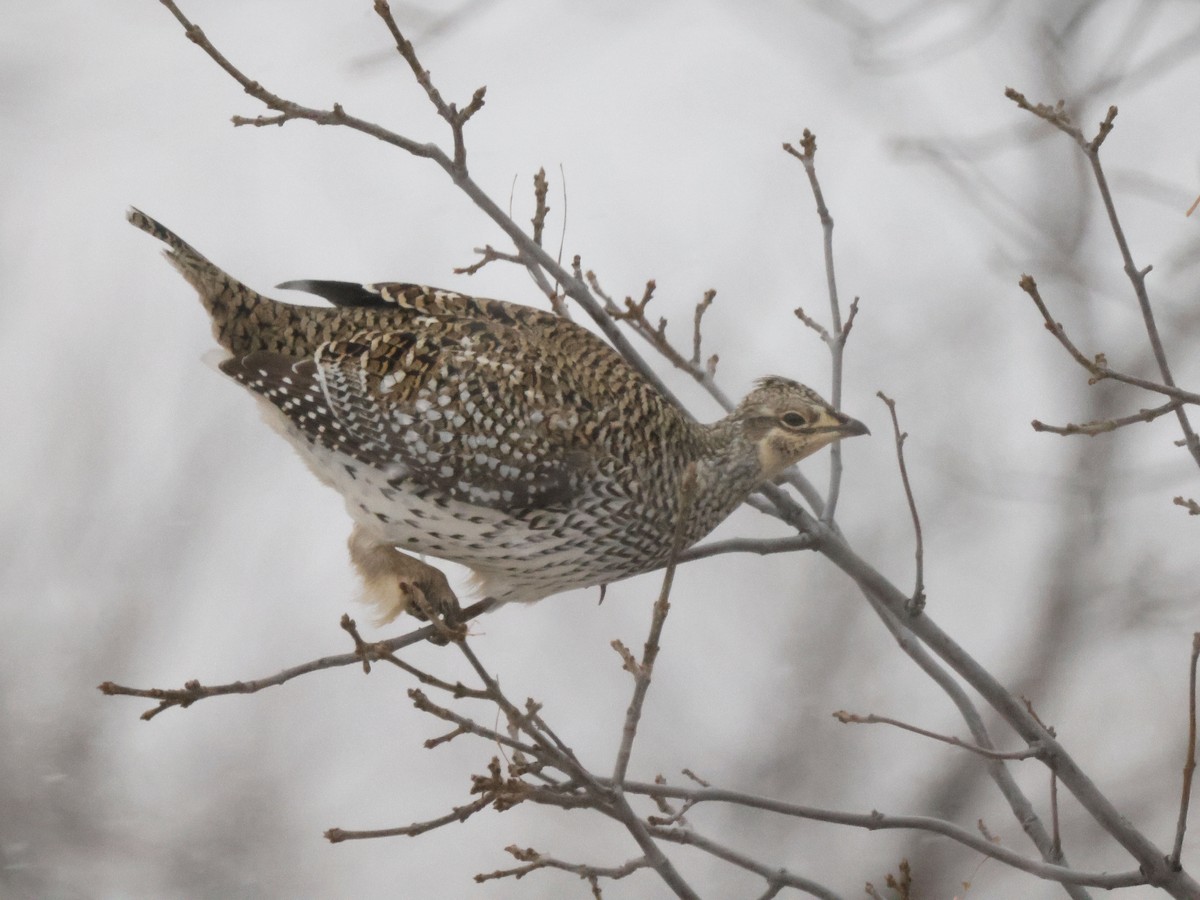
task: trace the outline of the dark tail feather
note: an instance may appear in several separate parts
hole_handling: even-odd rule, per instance
[[[291,280],[275,286],[280,289],[303,291],[320,297],[338,307],[374,307],[391,305],[381,298],[377,291],[372,291],[365,285],[352,282],[325,280]]]

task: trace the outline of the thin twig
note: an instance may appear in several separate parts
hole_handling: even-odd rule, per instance
[[[1053,108],[1040,104],[1032,104],[1019,92],[1009,88],[1004,93],[1020,107],[1049,122],[1073,138],[1087,158],[1123,262],[1123,269],[1133,288],[1153,355],[1159,370],[1163,388],[1176,388],[1175,383],[1158,328],[1146,284],[1146,277],[1151,270],[1151,266],[1139,267],[1134,261],[1128,240],[1119,219],[1115,204],[1099,154],[1100,147],[1112,129],[1118,111],[1116,106],[1110,106],[1093,139],[1087,140],[1066,114],[1061,102]],[[1200,467],[1200,439],[1192,428],[1186,409],[1181,405],[1174,410],[1184,436],[1184,445]]]
[[[469,817],[491,805],[493,797],[485,796],[461,807],[456,807],[450,812],[443,816],[401,827],[371,830],[347,830],[339,828],[330,828],[323,834],[330,843],[338,843],[349,840],[357,840],[401,836],[417,836],[455,822],[461,823],[466,821]]]
[[[804,129],[799,151],[787,142],[782,148],[800,161],[805,171],[816,206],[817,214],[822,227],[824,260],[831,326],[828,332],[797,309],[795,314],[821,334],[830,352],[831,364],[831,403],[835,409],[841,409],[844,347],[849,331],[850,320],[843,328],[834,263],[833,242],[834,221],[825,202],[815,167],[816,137],[809,129]],[[841,447],[836,442],[830,449],[830,478],[823,511],[819,514],[824,521],[832,522],[835,516],[843,470]],[[852,316],[857,306],[856,299]]]
[[[655,837],[683,845],[695,847],[717,858],[758,875],[768,882],[768,891],[760,897],[774,897],[782,887],[792,887],[824,900],[840,900],[840,895],[812,880],[795,874],[781,868],[769,866],[731,848],[711,840],[693,830],[666,826],[655,826],[650,831]]]
[[[952,822],[930,816],[897,816],[874,811],[867,813],[854,813],[793,804],[773,798],[715,788],[688,787],[629,781],[624,784],[628,792],[649,797],[661,796],[683,801],[694,801],[695,805],[708,802],[733,804],[744,808],[759,809],[794,818],[833,823],[870,830],[896,829],[921,831],[941,835],[1017,869],[1060,884],[1113,888],[1152,884],[1147,874],[1137,870],[1089,872],[1025,857]]]
[[[1178,819],[1174,845],[1169,861],[1173,868],[1180,869],[1184,836],[1186,831],[1193,777],[1196,765],[1197,719],[1196,705],[1197,701],[1197,662],[1200,657],[1200,633],[1194,633],[1192,651],[1190,659],[1189,678],[1188,743],[1184,768]]]
[[[620,745],[614,766],[612,783],[619,791],[626,774],[646,695],[648,691],[660,646],[661,633],[670,607],[669,599],[678,557],[680,553],[696,490],[696,468],[693,462],[686,469],[680,487],[675,526],[670,551],[659,596],[654,606],[651,627],[645,643],[640,663],[634,673],[634,691],[627,709]]]
[[[542,245],[542,237],[549,208],[547,204],[548,184],[544,168],[540,168],[534,176],[535,213],[531,220],[533,241],[540,246]]]
[[[873,714],[864,716],[841,710],[832,713],[833,717],[844,724],[887,724],[926,737],[961,748],[990,759],[1001,760],[1019,760],[1043,757],[1043,748],[1039,745],[1032,745],[1023,750],[1013,751],[1000,751],[968,743],[958,738],[933,732],[898,720]]]
[[[701,362],[702,330],[702,318],[712,303],[717,293],[715,289],[710,289],[705,292],[701,301],[697,303],[694,313],[693,330],[693,354],[691,360],[692,366],[699,366]],[[713,355],[710,360],[707,370],[710,375],[714,374],[717,356]]]
[[[915,586],[909,605],[910,614],[919,613],[924,607],[926,600],[923,573],[923,536],[919,516],[906,467],[903,446],[908,434],[900,431],[895,402],[881,391],[876,394],[888,407],[894,430],[896,451],[902,482],[910,511],[915,533],[915,547],[916,569]]]
[[[651,862],[645,857],[630,860],[620,866],[610,867],[571,863],[547,856],[531,848],[521,848],[511,845],[504,849],[518,860],[525,862],[524,866],[478,874],[473,879],[478,883],[506,878],[520,879],[525,875],[540,869],[553,869],[572,873],[589,882],[595,898],[601,897],[598,883],[599,879],[620,880],[640,870],[651,866]]]
[[[1126,416],[1077,424],[1070,423],[1064,426],[1049,425],[1035,419],[1031,424],[1035,431],[1053,433],[1066,436],[1073,435],[1093,436],[1113,431],[1132,424],[1150,422],[1177,409],[1184,402],[1175,398],[1160,406],[1141,410],[1137,413]]]
[[[789,552],[814,548],[815,544],[813,537],[809,535],[797,535],[791,537],[772,539],[730,539],[702,544],[688,549],[679,554],[677,562],[681,564],[717,555],[729,553],[752,553],[762,555]]]
[[[326,656],[283,670],[274,675],[255,680],[234,682],[216,685],[204,685],[196,679],[185,683],[182,689],[135,688],[119,685],[107,680],[97,687],[101,692],[110,696],[131,696],[160,700],[159,705],[143,713],[140,718],[148,721],[167,709],[174,707],[186,708],[198,701],[209,697],[236,694],[252,694],[269,687],[281,685],[295,678],[321,670],[363,663],[365,657],[357,650],[352,653]],[[401,636],[367,645],[373,658],[383,659],[387,653],[439,636],[441,632],[437,624],[430,624]],[[492,600],[486,598],[461,611],[458,621],[464,623],[486,611],[494,604]]]
[[[1075,345],[1066,334],[1061,324],[1054,320],[1041,296],[1033,276],[1022,275],[1018,284],[1032,299],[1043,317],[1046,327],[1080,365],[1091,374],[1090,384],[1106,378],[1165,395],[1188,404],[1200,404],[1200,394],[1184,390],[1174,386],[1151,381],[1122,373],[1109,367],[1104,354],[1097,354],[1094,359],[1088,359]]]

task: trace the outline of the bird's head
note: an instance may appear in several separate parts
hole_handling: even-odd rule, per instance
[[[757,446],[762,478],[771,479],[795,463],[829,444],[846,437],[869,434],[869,429],[862,423],[835,410],[813,390],[792,380],[776,376],[759,379],[755,388],[738,406],[731,417],[739,422],[746,438]]]

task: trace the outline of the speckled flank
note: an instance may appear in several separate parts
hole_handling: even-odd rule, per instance
[[[229,355],[219,368],[263,399],[271,423],[295,446],[318,477],[341,492],[359,528],[380,543],[465,564],[476,572],[482,593],[500,602],[533,600],[571,588],[600,584],[665,565],[684,471],[697,464],[698,489],[684,533],[688,544],[708,533],[764,479],[833,440],[856,431],[809,389],[781,377],[764,379],[729,418],[708,427],[689,421],[597,336],[565,319],[529,307],[413,285],[306,281],[283,284],[325,297],[334,307],[293,306],[262,296],[227,275],[164,227],[135,209],[129,221],[168,244],[168,258],[197,290],[212,319],[214,335]]]

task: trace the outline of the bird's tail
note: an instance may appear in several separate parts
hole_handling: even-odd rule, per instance
[[[235,353],[246,353],[258,348],[251,331],[244,327],[246,320],[261,318],[264,311],[257,308],[277,303],[257,293],[222,270],[164,225],[135,208],[130,208],[126,216],[130,223],[168,245],[165,255],[170,262],[197,291],[204,307],[212,319],[214,336],[223,347]]]

